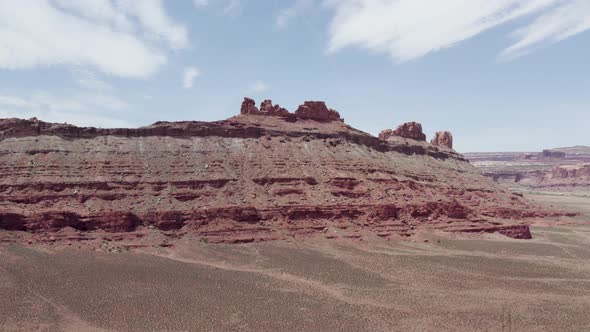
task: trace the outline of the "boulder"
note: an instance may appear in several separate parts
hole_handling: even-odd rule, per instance
[[[453,139],[452,134],[448,131],[439,131],[435,133],[435,137],[431,140],[431,144],[435,146],[443,147],[448,148],[453,148]]]
[[[422,141],[426,141],[426,135],[422,131],[422,127],[420,123],[414,122],[409,122],[401,125],[395,130],[389,130],[391,129],[384,130],[379,134],[379,138],[386,140],[391,137],[395,136]]]

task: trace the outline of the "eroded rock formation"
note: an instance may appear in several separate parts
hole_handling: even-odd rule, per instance
[[[256,106],[255,107],[256,104],[254,100],[250,98],[246,97],[245,97],[242,103],[240,113],[243,114],[249,114],[256,115],[260,114],[260,112]]]
[[[305,104],[299,106],[295,113],[296,116],[301,119],[307,119],[324,122],[333,121],[343,121],[340,116],[339,113],[334,110],[327,107],[324,102],[320,101],[307,101],[303,103]]]
[[[438,146],[452,149],[453,147],[453,138],[452,134],[448,131],[439,131],[435,133],[435,137],[431,140],[431,144],[435,146]]]
[[[289,111],[284,108],[280,107],[277,103],[277,105],[273,105],[271,100],[265,100],[261,103],[260,110],[261,114],[266,115],[274,116],[287,117],[290,115]]]
[[[0,229],[32,232],[41,239],[65,228],[73,229],[89,238],[94,231],[142,233],[146,228],[156,228],[175,238],[187,234],[204,238],[212,242],[246,242],[317,235],[329,238],[352,238],[409,236],[420,229],[433,229],[451,232],[497,232],[518,238],[530,238],[524,219],[553,214],[502,188],[482,176],[460,154],[423,144],[382,140],[345,125],[338,114],[320,102],[306,102],[293,114],[265,100],[258,110],[253,100],[245,99],[239,116],[216,122],[159,122],[150,126],[133,129],[108,129],[84,128],[35,120],[0,119]],[[419,126],[407,127],[408,132],[421,133]]]
[[[581,164],[579,165],[568,165],[556,166],[552,168],[550,177],[553,179],[583,179],[590,180],[590,164]]]
[[[292,122],[298,120],[310,120],[322,122],[343,121],[338,112],[327,107],[323,101],[307,101],[300,105],[296,111],[292,113],[278,105],[273,105],[271,100],[265,100],[260,104],[260,109],[255,106],[255,100],[245,97],[241,107],[241,114],[246,115],[259,115],[280,117]]]
[[[395,136],[422,141],[426,141],[426,135],[423,133],[421,124],[416,122],[408,122],[399,126],[397,129],[393,130],[388,129],[384,130],[379,134],[379,138],[386,140],[391,137]]]

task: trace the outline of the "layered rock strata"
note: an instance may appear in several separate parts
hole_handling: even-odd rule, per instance
[[[563,192],[579,192],[585,195],[590,189],[590,147],[578,146],[556,150],[545,150],[541,152],[526,152],[516,153],[512,152],[482,153],[472,153],[466,154],[473,165],[480,169],[483,174],[504,185],[517,190],[550,191]]]
[[[86,233],[98,230],[110,232],[139,232],[143,229],[152,228],[180,236],[187,233],[216,242],[246,242],[317,235],[329,238],[363,238],[372,234],[381,237],[408,236],[423,228],[453,232],[496,232],[517,238],[531,238],[524,219],[554,214],[534,206],[520,196],[509,192],[485,178],[459,154],[419,142],[415,144],[380,139],[347,126],[337,113],[320,102],[306,102],[293,114],[265,100],[259,110],[252,101],[246,99],[238,116],[218,122],[161,122],[135,129],[99,129],[44,122],[37,120],[4,119],[0,121],[0,229],[26,231],[45,236],[66,228]]]

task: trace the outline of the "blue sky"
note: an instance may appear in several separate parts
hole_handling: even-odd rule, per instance
[[[436,130],[452,130],[457,151],[533,151],[551,147],[590,144],[590,33],[590,0],[301,0],[85,0],[0,0],[0,117],[36,117],[48,121],[100,127],[143,126],[159,120],[219,120],[237,114],[244,95],[258,100],[270,99],[293,111],[304,100],[324,100],[353,126],[373,134],[408,121],[421,122],[429,139]]]

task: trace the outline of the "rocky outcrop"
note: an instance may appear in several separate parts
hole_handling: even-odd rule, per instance
[[[553,179],[568,179],[585,178],[590,181],[590,164],[581,164],[579,165],[568,165],[556,166],[552,168],[550,177]]]
[[[453,147],[453,138],[452,134],[448,131],[439,131],[435,133],[435,137],[431,140],[431,145],[436,146],[443,147],[452,149]]]
[[[260,111],[258,109],[255,105],[256,104],[254,100],[250,98],[245,97],[242,103],[240,113],[242,114],[246,114],[259,115]]]
[[[379,138],[386,140],[391,137],[394,136],[422,141],[426,141],[426,135],[423,133],[421,124],[416,122],[409,122],[401,125],[395,130],[389,130],[391,129],[384,130],[379,134]]]
[[[295,113],[298,118],[306,120],[313,120],[322,122],[335,121],[344,121],[340,116],[338,112],[334,110],[327,107],[324,102],[320,101],[307,101],[303,103],[305,104],[299,106]]]
[[[271,100],[265,100],[261,103],[260,110],[261,114],[266,115],[284,117],[288,117],[290,114],[290,112],[284,108],[283,108],[278,105],[273,105]]]
[[[246,115],[259,115],[279,117],[291,122],[299,120],[311,120],[320,122],[343,121],[338,112],[327,107],[323,101],[307,101],[300,105],[296,111],[292,113],[278,105],[273,105],[271,100],[264,100],[261,104],[259,110],[255,105],[255,100],[245,97],[241,107],[241,114]]]
[[[349,127],[340,120],[340,116],[322,103],[305,103],[292,122],[283,109],[266,100],[257,109],[252,100],[245,100],[239,116],[216,122],[159,122],[147,127],[106,129],[84,128],[35,120],[0,119],[0,229],[31,232],[40,237],[49,236],[66,228],[82,232],[88,237],[93,232],[134,232],[140,235],[148,229],[157,229],[173,237],[188,235],[205,238],[212,242],[246,242],[314,236],[353,238],[410,236],[421,228],[454,232],[501,232],[522,236],[526,218],[544,216],[548,212],[494,184],[483,177],[456,152],[410,141],[385,141]]]

